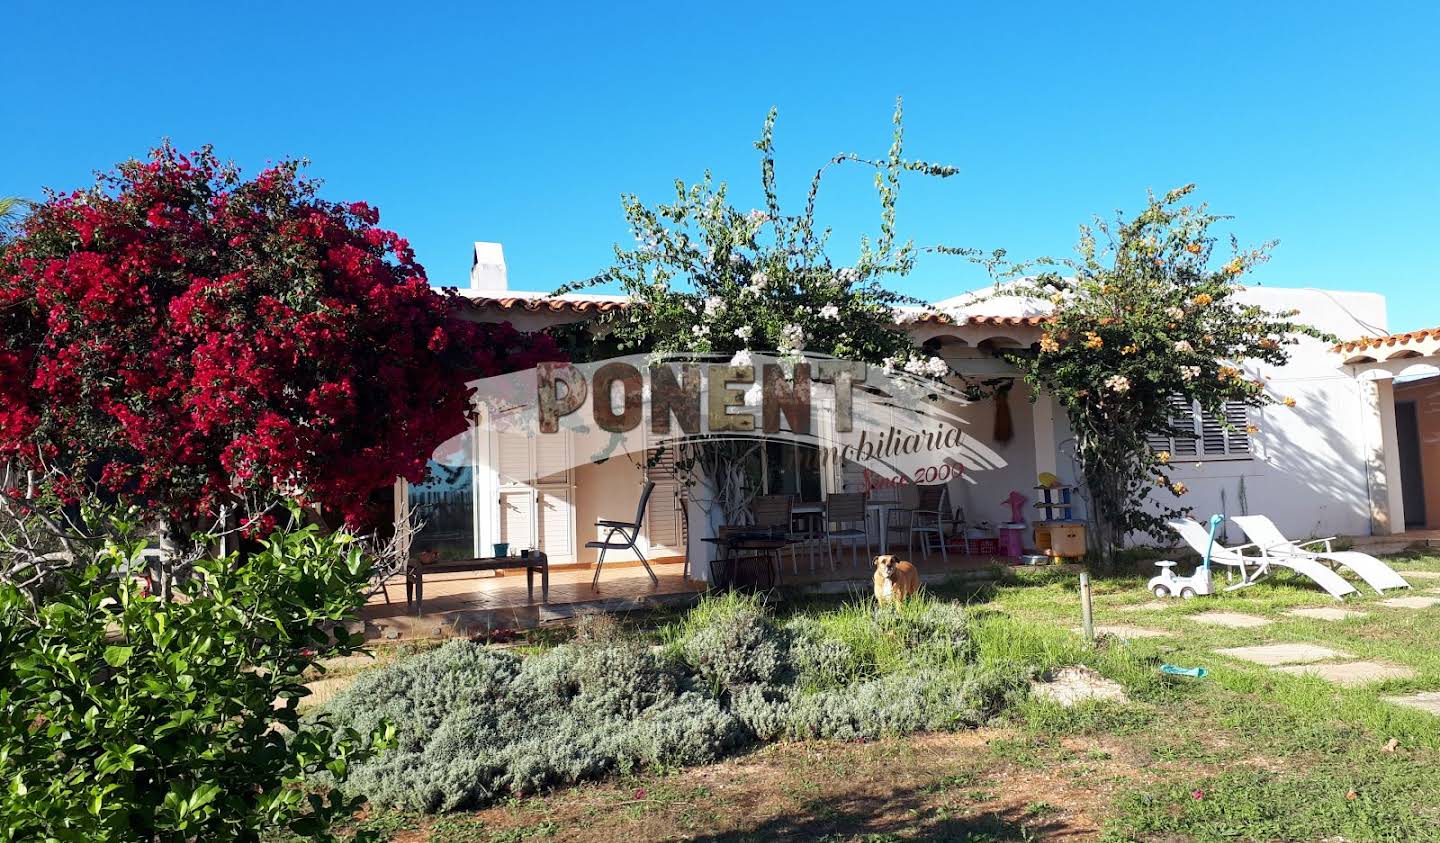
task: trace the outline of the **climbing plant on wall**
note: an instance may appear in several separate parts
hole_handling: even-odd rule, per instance
[[[1226,218],[1210,212],[1205,204],[1183,204],[1195,188],[1192,184],[1154,198],[1139,215],[1083,226],[1075,258],[1047,259],[996,269],[1020,280],[1004,287],[1004,293],[1048,301],[1054,310],[1039,345],[1007,355],[1033,387],[1051,394],[1069,418],[1095,524],[1095,547],[1109,561],[1128,535],[1138,532],[1165,539],[1164,517],[1180,514],[1187,487],[1171,475],[1172,453],[1149,445],[1154,438],[1194,437],[1194,430],[1177,427],[1176,407],[1195,404],[1226,425],[1226,404],[1294,406],[1293,398],[1275,393],[1259,373],[1261,364],[1283,365],[1300,338],[1327,336],[1295,319],[1296,311],[1273,312],[1244,301],[1242,280],[1253,268],[1267,260],[1274,243],[1243,249],[1233,237],[1223,242],[1213,228]]]

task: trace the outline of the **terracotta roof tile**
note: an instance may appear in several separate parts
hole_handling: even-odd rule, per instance
[[[1397,345],[1404,345],[1429,339],[1435,339],[1440,340],[1440,327],[1398,334],[1394,334],[1376,337],[1363,337],[1339,343],[1332,348],[1334,352],[1354,352],[1372,348],[1387,347],[1393,347]]]
[[[1026,326],[1037,327],[1051,321],[1049,316],[995,316],[973,315],[964,318],[964,324],[1000,326]],[[914,321],[923,323],[930,322],[941,324],[954,324],[957,320],[948,314],[936,312],[920,314]]]
[[[593,299],[572,296],[563,298],[530,296],[507,296],[501,297],[473,296],[466,299],[474,306],[481,309],[520,310],[531,312],[542,312],[605,313],[628,307],[630,303],[611,298]],[[1051,321],[1049,316],[995,316],[973,315],[964,318],[964,324],[987,326],[1024,326],[1037,327]],[[955,318],[945,313],[932,311],[918,314],[912,321],[918,323],[955,324]]]
[[[586,312],[593,311],[599,313],[607,312],[628,306],[628,302],[606,299],[565,298],[512,296],[508,297],[490,297],[479,296],[467,298],[474,307],[504,310],[523,310],[531,312]]]

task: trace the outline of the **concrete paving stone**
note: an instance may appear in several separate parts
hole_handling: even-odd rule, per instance
[[[1171,635],[1168,631],[1144,628],[1125,625],[1098,625],[1093,628],[1097,635],[1109,635],[1123,639],[1127,639],[1161,637]],[[1081,627],[1076,627],[1071,630],[1078,633],[1083,632]]]
[[[1403,541],[1383,541],[1354,545],[1354,550],[1378,557],[1388,556],[1404,552],[1411,547],[1411,543]]]
[[[1396,568],[1397,572],[1407,579],[1411,578],[1420,579],[1440,579],[1440,571],[1416,570],[1406,570],[1402,568]]]
[[[1422,596],[1410,596],[1391,598],[1379,601],[1379,605],[1398,608],[1419,609],[1429,608],[1440,604],[1440,597]]]
[[[1337,621],[1367,616],[1366,612],[1355,610],[1332,607],[1303,607],[1285,611],[1285,614],[1295,616],[1330,621]]]
[[[1042,681],[1032,682],[1032,691],[1037,697],[1069,707],[1088,700],[1110,701],[1122,703],[1129,701],[1122,687],[1090,668],[1083,666],[1069,666],[1046,675]]]
[[[1306,663],[1355,658],[1352,655],[1324,647],[1303,643],[1278,643],[1271,644],[1221,649],[1215,650],[1218,654],[1267,666]]]
[[[1393,697],[1382,697],[1385,702],[1417,709],[1440,716],[1440,691],[1429,691],[1407,696]]]
[[[1353,687],[1393,679],[1408,679],[1417,675],[1415,671],[1405,666],[1373,661],[1358,661],[1354,662],[1292,665],[1273,668],[1274,670],[1294,675],[1311,675],[1345,687]]]
[[[1241,613],[1222,611],[1212,611],[1189,616],[1192,621],[1206,624],[1231,628],[1253,628],[1268,625],[1272,623],[1271,619]]]

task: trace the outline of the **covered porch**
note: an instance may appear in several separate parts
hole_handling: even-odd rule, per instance
[[[565,426],[539,435],[524,422],[537,390],[532,386],[514,391],[514,401],[485,403],[478,425],[435,453],[430,478],[422,484],[396,486],[396,509],[423,524],[413,550],[440,560],[542,551],[550,558],[550,600],[530,599],[523,572],[442,574],[426,578],[423,615],[405,608],[405,582],[398,578],[365,609],[366,620],[380,635],[398,637],[484,633],[486,629],[535,626],[589,611],[620,611],[694,601],[707,587],[718,527],[699,511],[675,464],[675,449],[664,445],[637,406],[636,426],[604,448],[587,438],[594,432]],[[934,416],[964,432],[986,457],[971,461],[972,451],[939,454],[924,476],[904,481],[943,485],[947,552],[910,546],[903,531],[892,537],[893,553],[914,563],[928,583],[985,570],[1019,559],[999,557],[1000,525],[1011,524],[1009,551],[1033,547],[1032,526],[1052,513],[1035,509],[1037,475],[1071,473],[1058,445],[1067,436],[1064,423],[1049,395],[1034,396],[996,351],[1037,343],[1044,317],[1027,311],[1003,316],[972,314],[967,304],[956,301],[942,313],[919,313],[905,323],[917,346],[949,364],[948,397],[937,399]],[[755,497],[789,497],[796,513],[821,511],[835,494],[865,498],[867,541],[857,554],[844,542],[834,547],[835,568],[825,550],[800,548],[782,553],[780,587],[830,591],[869,590],[873,556],[881,550],[879,518],[890,514],[877,502],[915,509],[914,490],[877,487],[858,461],[807,458],[823,451],[787,436],[764,436],[753,451],[755,465],[744,468]],[[590,586],[600,558],[593,546],[608,535],[612,521],[639,523],[633,548],[607,551],[595,591]],[[956,399],[966,383],[1006,386],[981,399]],[[1024,527],[1016,529],[1010,499],[1026,495]],[[658,580],[653,583],[638,559],[649,560]],[[608,382],[591,393],[614,398]],[[616,414],[630,405],[611,402],[605,408]],[[1063,518],[1084,518],[1080,504]],[[964,537],[991,538],[967,546]],[[642,499],[647,484],[654,484],[653,495]],[[794,432],[785,416],[781,432]]]
[[[596,591],[591,589],[593,566],[568,564],[551,571],[549,601],[542,603],[538,587],[532,601],[523,571],[436,575],[427,579],[423,615],[407,607],[404,577],[392,578],[361,612],[369,638],[402,639],[482,636],[496,630],[519,630],[566,622],[579,615],[594,612],[623,612],[692,605],[709,588],[707,582],[687,576],[685,558],[671,557],[651,562],[659,583],[653,583],[638,562],[605,563]],[[869,555],[851,567],[848,549],[832,571],[821,556],[812,574],[804,550],[798,554],[798,569],[787,552],[782,559],[781,589],[812,593],[870,593],[872,571]],[[994,556],[915,552],[907,555],[920,571],[923,584],[935,585],[953,578],[979,582],[995,579],[1012,560]]]
[[[1355,379],[1369,385],[1368,395],[1378,408],[1379,430],[1371,432],[1369,462],[1373,532],[1397,540],[1429,541],[1440,536],[1440,328],[1396,334],[1359,338],[1336,345],[1332,352],[1340,367]]]

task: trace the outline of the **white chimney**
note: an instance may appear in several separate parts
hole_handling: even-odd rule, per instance
[[[508,290],[508,273],[501,243],[478,241],[474,243],[474,251],[470,276],[470,286],[472,290],[492,292]]]

